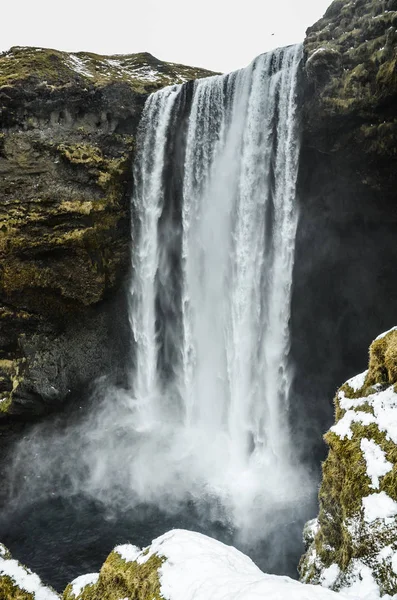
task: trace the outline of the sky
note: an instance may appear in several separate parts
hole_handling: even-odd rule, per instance
[[[6,50],[15,45],[46,47],[69,51],[85,50],[105,54],[118,54],[140,52],[148,52],[163,60],[201,67],[216,71],[227,72],[246,66],[257,55],[273,48],[303,41],[306,28],[315,22],[323,15],[332,0],[199,0],[113,0],[106,2],[99,0],[70,0],[63,2],[56,0],[20,0],[16,2],[7,2],[2,8],[2,29],[0,39],[0,51]]]

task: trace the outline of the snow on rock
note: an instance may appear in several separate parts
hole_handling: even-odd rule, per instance
[[[340,574],[340,570],[339,566],[335,563],[332,564],[332,565],[323,571],[321,579],[321,585],[326,588],[330,588],[334,585]]]
[[[11,578],[12,583],[23,592],[33,595],[34,600],[59,600],[59,596],[49,588],[43,585],[39,576],[20,564],[18,561],[11,558],[4,558],[7,554],[5,547],[1,545],[0,572],[0,597],[1,595],[1,581],[3,577]]]
[[[359,391],[363,386],[365,381],[365,379],[368,373],[368,369],[362,373],[357,375],[350,379],[346,382],[354,391],[355,392]]]
[[[335,425],[331,427],[330,431],[336,434],[342,439],[348,438],[347,439],[351,440],[353,435],[352,427],[353,423],[358,423],[364,425],[369,425],[376,422],[375,416],[369,413],[360,411],[358,413],[354,410],[348,410],[344,416]]]
[[[99,577],[99,573],[89,573],[91,574],[86,574],[78,577],[74,579],[71,583],[72,589],[72,594],[76,597],[80,595],[84,588],[90,585],[93,585],[97,583]]]
[[[153,541],[147,554],[138,556],[137,563],[145,563],[154,553],[166,559],[159,571],[162,596],[167,600],[223,600],[257,600],[265,598],[279,600],[329,600],[338,598],[338,594],[320,587],[302,584],[289,578],[265,574],[245,555],[236,549],[199,533],[181,530],[173,530]]]
[[[86,63],[80,58],[73,54],[69,54],[69,63],[72,69],[78,73],[84,76],[89,77],[94,77],[93,73],[88,69]]]
[[[354,559],[351,570],[349,574],[349,579],[348,584],[342,587],[340,591],[346,596],[352,598],[350,597],[360,598],[360,600],[374,600],[380,598],[379,588],[373,576],[371,569],[360,561]]]
[[[376,341],[380,340],[384,338],[389,334],[395,331],[397,331],[397,325],[389,330],[385,332],[384,332],[377,337],[374,341]]]
[[[363,398],[353,399],[347,399],[339,393],[340,407],[347,412],[330,430],[342,439],[352,439],[353,432],[351,428],[354,422],[367,426],[373,423],[377,425],[380,431],[385,432],[387,438],[397,444],[397,396],[393,385],[382,391],[378,391]],[[373,410],[373,414],[355,409],[365,404]]]
[[[329,453],[323,467],[323,480],[320,490],[320,511],[318,519],[318,529],[313,538],[303,533],[307,551],[300,563],[301,580],[307,583],[315,583],[338,592],[368,600],[379,598],[397,600],[397,360],[397,326],[377,338],[371,345],[370,352],[369,369],[346,382],[335,396],[336,422],[325,435],[329,448]]]
[[[379,489],[379,478],[385,475],[392,470],[393,464],[386,459],[386,453],[372,440],[365,438],[361,440],[360,446],[367,464],[367,474],[371,479],[371,483],[370,487],[374,489]]]
[[[378,519],[386,519],[397,515],[397,502],[390,498],[383,490],[382,492],[365,497],[362,501],[364,512],[365,522],[370,523]]]
[[[123,559],[128,562],[132,562],[136,560],[141,551],[139,547],[129,544],[121,545],[114,548],[114,552],[118,553]]]

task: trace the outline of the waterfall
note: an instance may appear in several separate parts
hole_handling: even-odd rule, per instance
[[[231,74],[199,80],[192,84],[166,88],[150,96],[146,104],[138,136],[138,153],[134,168],[135,190],[133,199],[134,231],[132,253],[133,275],[131,285],[130,320],[135,346],[131,370],[131,423],[135,452],[129,467],[132,488],[143,500],[201,498],[218,500],[234,524],[243,528],[253,508],[260,506],[265,515],[292,506],[303,493],[302,475],[290,446],[288,410],[291,375],[289,361],[290,336],[289,327],[294,249],[298,214],[296,188],[299,153],[299,139],[296,98],[298,69],[302,52],[300,45],[259,56],[248,68]]]
[[[132,205],[132,273],[129,298],[129,314],[133,347],[130,359],[130,379],[125,388],[110,387],[106,379],[97,383],[93,400],[83,415],[61,430],[44,424],[21,439],[14,451],[8,478],[14,504],[53,496],[53,490],[62,490],[62,497],[85,496],[118,515],[148,507],[173,518],[173,525],[187,519],[189,526],[218,535],[218,526],[235,536],[237,545],[262,543],[274,553],[265,552],[267,569],[279,568],[291,546],[291,529],[298,540],[315,489],[291,442],[290,404],[291,368],[289,363],[291,290],[298,211],[296,189],[299,154],[299,124],[297,102],[297,82],[302,51],[299,45],[261,55],[246,69],[224,76],[217,76],[161,90],[147,98],[138,133]]]

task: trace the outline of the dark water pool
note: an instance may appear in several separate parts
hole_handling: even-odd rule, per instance
[[[239,542],[234,531],[223,524],[206,520],[193,506],[185,505],[178,514],[166,515],[154,507],[140,506],[128,512],[111,514],[97,503],[82,497],[67,498],[54,498],[38,503],[32,503],[17,511],[3,510],[0,517],[0,539],[20,561],[39,574],[42,580],[61,592],[72,579],[81,574],[98,571],[109,553],[115,545],[129,542],[141,547],[147,545],[156,537],[173,528],[182,528],[201,532],[227,543],[235,545],[250,556],[265,571],[297,577],[296,566],[303,549],[298,542],[303,523],[291,523],[272,538],[253,545]]]

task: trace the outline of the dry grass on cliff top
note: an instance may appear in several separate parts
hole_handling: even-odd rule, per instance
[[[104,56],[88,52],[69,53],[51,49],[31,47],[13,47],[9,50],[0,54],[0,86],[13,86],[23,81],[50,87],[60,87],[72,84],[80,84],[102,86],[115,82],[126,83],[139,93],[146,93],[164,86],[213,75],[213,73],[204,69],[164,62],[147,53],[140,53],[136,54]]]

